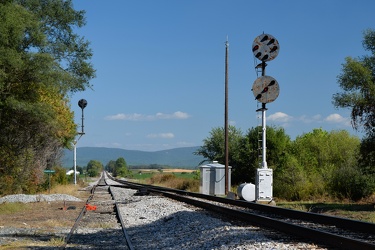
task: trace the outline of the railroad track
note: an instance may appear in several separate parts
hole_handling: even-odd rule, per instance
[[[92,248],[99,249],[123,249],[130,250],[134,249],[128,236],[117,204],[113,199],[110,188],[105,181],[107,175],[103,174],[97,185],[92,187],[91,194],[71,230],[65,239],[64,249],[88,249]]]
[[[145,193],[149,192],[161,194],[166,197],[215,212],[223,216],[243,222],[274,230],[306,240],[316,243],[340,249],[375,249],[375,224],[312,213],[305,212],[258,204],[250,202],[229,199],[172,189],[148,185],[144,185],[120,180],[115,180],[129,188],[135,189]]]

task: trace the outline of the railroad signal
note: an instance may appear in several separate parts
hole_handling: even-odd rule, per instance
[[[84,119],[84,111],[83,111],[84,109],[87,105],[87,101],[84,99],[80,99],[78,102],[78,106],[81,108],[82,112],[82,119],[81,117],[82,121],[81,128],[81,133],[78,133],[82,135],[85,134],[84,131],[84,123],[83,125]]]
[[[255,57],[262,62],[255,67],[257,69],[262,68],[262,76],[256,79],[253,84],[252,89],[255,99],[262,104],[262,108],[257,110],[262,112],[262,140],[258,140],[262,142],[261,150],[262,148],[262,168],[257,168],[255,197],[257,202],[263,202],[270,204],[273,200],[273,171],[267,167],[266,154],[266,104],[274,101],[279,96],[279,86],[277,81],[273,77],[265,75],[265,67],[267,66],[266,61],[270,61],[276,58],[279,52],[280,47],[276,38],[269,34],[262,34],[255,38],[252,45],[252,51]]]
[[[252,50],[256,58],[257,58],[263,62],[268,61],[270,61],[276,58],[279,52],[280,47],[278,42],[272,35],[266,34],[262,34],[254,39],[252,46]]]
[[[261,76],[255,80],[253,84],[252,89],[255,99],[256,100],[262,103],[268,103],[272,102],[278,97],[279,93],[279,86],[277,82],[273,77],[269,76]]]
[[[81,108],[82,112],[81,120],[82,120],[81,128],[81,132],[78,132],[79,137],[78,138],[77,140],[74,140],[72,144],[73,144],[74,151],[73,152],[73,158],[74,176],[74,182],[75,186],[77,182],[76,175],[76,144],[77,144],[79,139],[85,134],[84,129],[84,109],[87,105],[88,104],[86,100],[84,99],[80,99],[78,102],[78,106]]]
[[[82,99],[78,101],[78,106],[82,109],[84,109],[87,105],[87,101],[84,99]]]

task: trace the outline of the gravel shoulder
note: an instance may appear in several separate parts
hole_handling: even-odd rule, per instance
[[[0,198],[0,249],[37,249],[39,248],[48,249],[48,247],[54,248],[62,243],[65,236],[70,230],[79,214],[86,203],[86,201],[90,194],[89,189],[82,190],[77,193],[77,197],[68,195],[57,194],[49,195],[17,195],[7,196]]]

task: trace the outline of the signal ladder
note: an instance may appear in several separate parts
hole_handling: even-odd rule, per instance
[[[262,111],[261,113],[262,104],[259,102],[257,102],[257,110],[256,108],[257,116],[257,147],[258,161],[259,167],[262,167],[263,158],[262,153],[262,133],[263,135],[262,126]],[[257,67],[259,66],[255,67],[255,71],[258,79],[259,75],[262,75],[262,71],[261,67]],[[256,58],[254,56],[254,65],[259,65]]]
[[[262,133],[263,135],[262,126],[262,114],[260,105],[261,105],[258,101],[257,104],[257,140],[257,144],[258,162],[260,168],[262,165],[263,160],[262,149],[263,151],[262,144]]]

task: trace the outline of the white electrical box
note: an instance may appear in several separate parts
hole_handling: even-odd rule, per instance
[[[259,201],[269,201],[273,200],[273,173],[272,169],[265,169],[259,168],[257,169],[256,180],[256,200]]]
[[[225,195],[225,165],[220,164],[216,161],[213,161],[215,162],[209,164],[203,165],[199,167],[200,171],[200,193],[204,194],[215,195]],[[230,189],[231,185],[231,166],[228,166],[228,186]]]

